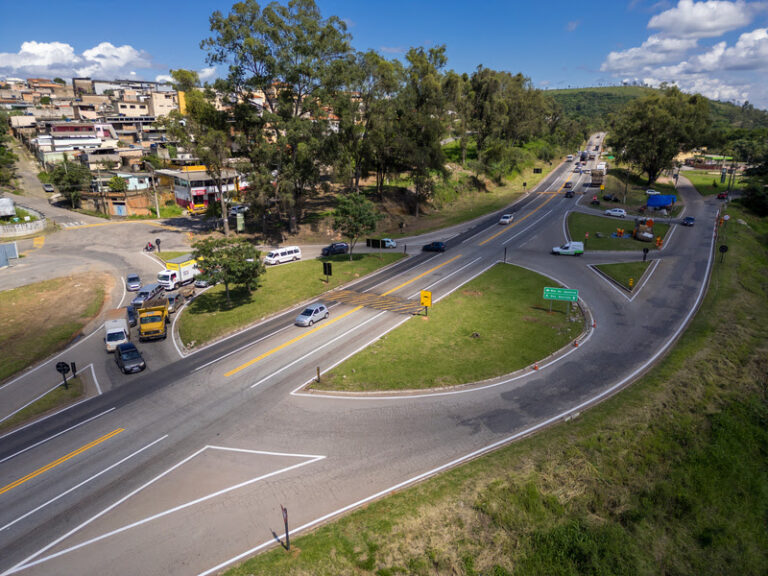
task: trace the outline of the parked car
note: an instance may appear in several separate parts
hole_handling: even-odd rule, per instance
[[[573,198],[574,196],[574,191],[570,189],[565,192],[565,198]]]
[[[310,305],[301,312],[297,317],[294,324],[301,326],[311,326],[316,322],[329,317],[329,312],[326,306],[322,303],[318,302]]]
[[[321,252],[322,256],[330,256],[338,254],[347,254],[349,251],[349,245],[345,242],[337,242],[331,244],[327,247],[323,248]]]
[[[131,273],[127,274],[125,284],[126,282],[126,289],[129,291],[137,291],[141,288],[142,284],[139,274]]]
[[[498,223],[498,224],[502,225],[506,225],[510,224],[513,220],[514,216],[511,214],[504,214],[500,219]]]
[[[605,211],[605,215],[622,218],[626,217],[626,210],[619,208],[611,208],[606,210]]]
[[[138,319],[136,308],[129,304],[126,308],[127,315],[130,327],[134,327],[137,325]]]
[[[233,217],[240,213],[244,214],[249,210],[249,206],[245,205],[232,205],[229,209],[229,216],[233,216]]]
[[[599,206],[600,202],[597,196],[593,196],[590,202],[590,206],[591,205]]]
[[[620,200],[616,195],[612,194],[606,194],[603,196],[603,200],[607,201],[620,202]]]
[[[573,255],[577,256],[582,255],[584,251],[584,247],[583,242],[569,241],[560,246],[556,246],[552,248],[552,254],[563,255]]]
[[[55,189],[53,185],[51,184],[43,184],[43,188],[45,192],[51,193],[55,192]]]
[[[684,226],[694,226],[695,222],[695,218],[690,216],[683,218],[680,224]]]
[[[724,191],[723,192],[719,192],[717,195],[717,199],[728,200],[728,192]]]
[[[264,257],[264,265],[274,265],[282,263],[300,260],[302,256],[301,249],[297,246],[286,246],[288,247],[283,247],[272,250]]]
[[[660,195],[660,192],[657,191],[653,189],[647,189],[645,193],[645,194],[650,196],[653,195]]]
[[[194,287],[197,288],[205,288],[211,285],[209,281],[207,279],[203,278],[197,277],[194,283]]]
[[[422,250],[430,252],[443,252],[447,249],[444,242],[435,241],[423,246]]]
[[[146,365],[144,360],[140,352],[132,342],[127,342],[118,345],[115,350],[115,360],[118,366],[124,374],[139,372],[145,369]]]
[[[381,240],[381,246],[384,248],[396,248],[397,244],[396,241],[393,240],[389,238],[384,238],[382,239]]]

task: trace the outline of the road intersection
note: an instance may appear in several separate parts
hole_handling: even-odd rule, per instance
[[[698,226],[675,232],[674,239],[653,255],[652,272],[630,296],[593,271],[593,264],[638,259],[637,253],[588,253],[578,258],[549,256],[549,248],[564,241],[565,220],[575,204],[560,193],[564,182],[574,174],[562,166],[514,208],[514,224],[499,228],[495,214],[450,231],[435,232],[418,241],[445,240],[448,250],[438,255],[418,254],[345,288],[378,300],[389,295],[411,300],[421,289],[430,289],[435,303],[492,266],[505,261],[537,271],[570,288],[578,288],[589,319],[578,346],[569,347],[532,369],[453,390],[391,395],[318,394],[304,389],[319,369],[323,373],[405,321],[405,315],[341,298],[328,321],[306,330],[290,325],[296,311],[288,311],[183,359],[170,350],[167,363],[57,416],[3,438],[0,447],[0,574],[123,573],[213,574],[232,562],[272,545],[282,525],[280,505],[289,508],[293,532],[300,532],[358,506],[576,414],[634,380],[666,352],[690,320],[702,299],[712,261],[717,204],[702,199],[681,177],[679,192]],[[99,253],[101,260],[117,269],[125,264]]]

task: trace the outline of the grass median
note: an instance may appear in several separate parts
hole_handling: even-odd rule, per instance
[[[650,263],[649,261],[644,262],[631,262],[610,264],[598,265],[596,268],[626,289],[631,291],[638,283]]]
[[[468,575],[607,574],[645,575],[668,574],[764,574],[768,561],[768,429],[768,390],[765,383],[768,353],[768,286],[764,281],[768,262],[768,223],[728,207],[733,221],[746,221],[728,232],[732,248],[723,264],[716,258],[708,295],[690,326],[664,360],[634,385],[574,419],[379,501],[303,536],[294,535],[290,554],[278,548],[254,558],[227,572],[231,575],[418,575],[449,574]]]
[[[634,221],[631,216],[623,219],[590,215],[576,212],[571,212],[568,217],[568,228],[571,239],[581,241],[585,240],[585,233],[590,234],[585,243],[585,250],[607,250],[626,251],[635,250],[640,251],[644,248],[656,250],[655,242],[643,242],[630,237],[615,238],[610,236],[622,228],[628,236],[634,228]],[[654,237],[660,236],[663,240],[670,228],[670,224],[654,221]]]
[[[0,431],[13,428],[18,425],[45,415],[49,412],[59,409],[74,403],[85,396],[84,387],[82,382],[79,377],[73,377],[69,376],[66,389],[62,386],[56,387],[44,396],[0,423]]]
[[[436,303],[427,316],[416,316],[334,369],[319,382],[312,385],[313,389],[356,391],[420,389],[464,384],[507,374],[530,365],[569,343],[581,333],[584,325],[581,310],[564,302],[555,302],[549,312],[549,302],[542,299],[543,287],[557,285],[552,280],[525,269],[510,265],[498,264],[446,298]]]
[[[184,345],[189,347],[198,346],[247,326],[276,312],[297,305],[301,302],[320,296],[324,292],[362,277],[403,257],[402,252],[386,252],[382,254],[355,254],[351,261],[348,255],[340,255],[323,260],[332,261],[333,274],[327,283],[320,260],[306,260],[267,268],[266,272],[260,280],[259,289],[250,294],[244,289],[238,287],[230,289],[231,303],[227,302],[223,285],[218,285],[197,296],[185,309],[178,323],[179,334]]]

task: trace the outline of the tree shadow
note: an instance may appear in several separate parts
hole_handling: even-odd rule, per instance
[[[246,305],[252,301],[252,294],[248,290],[241,286],[230,288],[230,301],[227,301],[226,293],[223,286],[215,291],[210,290],[195,297],[195,306],[188,309],[187,313],[192,314],[203,314],[229,311],[240,306]]]

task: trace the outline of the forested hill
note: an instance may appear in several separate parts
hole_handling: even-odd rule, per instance
[[[653,93],[656,89],[638,86],[612,86],[589,88],[554,90],[546,91],[562,108],[565,115],[594,129],[607,128],[611,115],[619,111],[630,101]],[[768,111],[757,109],[750,104],[740,106],[730,103],[710,100],[710,109],[713,124],[745,129],[768,128]]]

